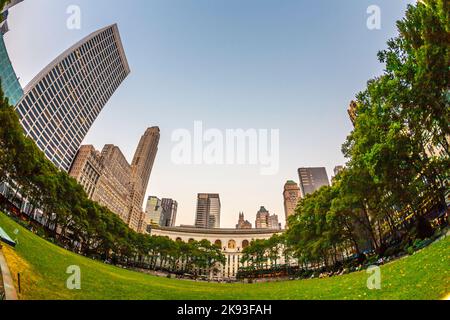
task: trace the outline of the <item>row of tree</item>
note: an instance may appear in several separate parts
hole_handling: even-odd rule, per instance
[[[388,41],[388,48],[378,54],[380,62],[385,64],[385,71],[383,75],[369,81],[366,89],[358,94],[351,113],[354,129],[343,146],[343,152],[348,160],[346,167],[334,180],[332,186],[323,188],[301,200],[295,214],[289,221],[289,228],[284,236],[290,253],[302,264],[324,266],[333,265],[352,253],[360,253],[368,249],[373,249],[382,256],[391,245],[412,238],[422,238],[430,236],[430,228],[426,227],[426,214],[447,210],[446,197],[449,192],[450,169],[449,146],[450,139],[449,44],[450,33],[449,2],[444,0],[424,0],[408,7],[405,18],[397,23],[399,35]],[[258,267],[270,257],[270,248],[257,241],[244,251],[245,262],[249,260]]]
[[[175,270],[182,269],[187,272],[200,269],[208,269],[225,260],[221,249],[207,242],[181,243],[162,237],[154,237],[137,233],[130,229],[121,219],[106,208],[90,200],[81,186],[66,173],[59,170],[50,162],[31,139],[25,136],[16,112],[9,104],[0,89],[0,183],[9,186],[10,192],[8,202],[13,203],[21,202],[24,198],[30,205],[28,212],[32,215],[36,208],[44,212],[44,227],[50,236],[71,249],[85,255],[119,263],[134,264],[139,263],[148,267]]]

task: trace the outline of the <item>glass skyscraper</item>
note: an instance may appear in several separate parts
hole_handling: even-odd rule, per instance
[[[198,194],[195,226],[198,228],[213,229],[220,228],[221,203],[219,194]]]
[[[9,57],[4,40],[4,35],[9,31],[7,21],[8,13],[8,9],[20,2],[16,0],[9,3],[4,9],[0,8],[1,13],[0,16],[0,72],[1,86],[5,97],[8,98],[10,104],[15,106],[22,97],[23,95],[23,90],[19,82]]]
[[[317,168],[301,168],[298,170],[300,181],[300,186],[301,196],[303,199],[307,195],[311,194],[318,190],[322,187],[330,185],[326,168],[322,167]]]
[[[85,38],[67,50],[53,61],[26,86],[24,96],[19,102],[16,107],[22,125],[27,136],[31,137],[51,161],[60,169],[68,172],[82,142],[91,126],[111,96],[128,75],[130,70],[121,41],[117,25],[112,25],[95,32]]]
[[[10,60],[7,51],[4,41],[2,32],[0,35],[0,70],[1,84],[4,96],[8,98],[10,104],[15,106],[22,97],[23,95],[23,90],[19,82]]]

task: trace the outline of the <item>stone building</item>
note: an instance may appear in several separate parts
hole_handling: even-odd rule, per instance
[[[151,231],[151,235],[158,236],[165,236],[175,241],[189,242],[207,240],[211,243],[216,245],[221,248],[226,260],[224,265],[219,267],[216,273],[212,270],[208,276],[213,279],[235,279],[240,267],[246,267],[249,265],[241,263],[243,249],[250,245],[253,240],[263,240],[271,238],[273,235],[281,233],[281,230],[276,230],[264,229],[260,230],[252,229],[243,229],[239,230],[233,229],[205,229],[185,226],[187,227],[165,228],[152,227]],[[285,260],[281,260],[277,262],[282,265]]]
[[[239,220],[237,226],[236,224],[236,229],[252,229],[252,224],[247,220],[245,220],[244,213],[240,212],[242,213],[239,213]]]
[[[131,189],[127,223],[131,228],[140,232],[144,232],[147,226],[144,221],[145,219],[145,214],[143,211],[143,204],[148,185],[149,180],[156,156],[158,150],[158,146],[160,138],[160,130],[157,126],[147,129],[141,138],[131,165],[131,174],[130,187]]]
[[[257,229],[266,229],[277,230],[281,230],[281,224],[279,223],[278,216],[274,214],[275,215],[270,215],[269,211],[264,207],[261,207],[257,214],[255,225],[256,230]]]
[[[143,137],[139,146],[132,165],[130,165],[123,154],[117,146],[111,145],[105,145],[101,153],[95,150],[94,146],[82,146],[77,154],[69,173],[74,178],[81,184],[91,199],[106,207],[121,218],[124,222],[137,232],[144,232],[147,225],[146,220],[146,216],[142,209],[143,205],[145,192],[148,184],[151,171],[157,152],[157,146],[159,139],[159,129],[155,128],[150,128]]]
[[[295,212],[298,202],[300,198],[300,189],[297,183],[293,181],[289,181],[285,184],[284,189],[283,195],[284,201],[284,206],[286,221],[287,222],[289,217],[295,214]]]

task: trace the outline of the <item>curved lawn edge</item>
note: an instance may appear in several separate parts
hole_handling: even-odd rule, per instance
[[[17,287],[17,273],[21,273],[21,288],[20,299],[39,300],[210,300],[376,300],[441,300],[450,293],[450,238],[446,237],[412,256],[401,259],[381,267],[382,290],[369,290],[366,285],[369,275],[365,271],[332,278],[252,284],[223,284],[186,281],[162,278],[123,269],[98,262],[65,250],[40,238],[18,224],[4,214],[0,212],[0,226],[18,242],[15,250],[5,245],[3,250]],[[65,272],[69,266],[79,266],[81,271],[81,290],[68,290],[65,283],[70,275]]]

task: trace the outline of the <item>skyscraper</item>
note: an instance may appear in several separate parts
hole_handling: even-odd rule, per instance
[[[220,221],[221,205],[220,198],[219,194],[198,194],[195,226],[198,228],[209,228],[211,229],[220,228]]]
[[[270,215],[269,211],[264,207],[261,207],[257,214],[255,225],[256,229],[263,229],[280,230],[281,228],[281,224],[279,223],[278,216],[274,214],[275,215]]]
[[[25,94],[16,106],[19,117],[26,134],[34,140],[38,146],[55,165],[62,170],[68,171],[84,138],[95,120],[109,99],[131,71],[129,67],[121,41],[117,25],[112,25],[91,34],[64,52],[39,73],[25,88]]]
[[[280,223],[279,222],[278,215],[274,214],[275,215],[270,215],[268,219],[268,229],[275,230],[281,230],[282,228]]]
[[[130,165],[123,154],[117,146],[111,145],[105,145],[101,153],[95,150],[94,146],[82,146],[78,152],[69,173],[74,178],[82,185],[90,198],[104,206],[108,207],[112,212],[116,214],[135,231],[141,232],[145,232],[148,222],[147,215],[143,212],[142,208],[152,167],[156,156],[159,137],[159,128],[149,128],[142,138],[136,153],[133,165]]]
[[[285,212],[286,222],[287,223],[289,217],[295,214],[295,210],[297,206],[298,202],[300,198],[300,189],[297,183],[291,180],[285,184],[284,189],[283,195],[284,201],[284,208]]]
[[[131,195],[128,219],[128,225],[133,229],[142,232],[146,229],[145,221],[145,215],[143,211],[143,203],[148,184],[158,149],[158,146],[160,138],[160,129],[157,127],[153,127],[146,130],[145,134],[141,138],[132,162],[131,169]]]
[[[78,183],[82,185],[89,197],[91,199],[106,207],[121,218],[125,222],[127,222],[128,216],[128,210],[130,195],[130,175],[131,169],[125,157],[117,146],[111,145],[105,145],[101,152],[97,151],[92,145],[85,145],[80,147],[69,173]]]
[[[163,200],[162,198],[162,203],[163,215],[162,226],[167,227],[174,227],[176,223],[176,221],[178,205],[177,201],[170,199],[164,198]]]
[[[268,222],[270,214],[268,210],[264,207],[262,206],[258,212],[257,213],[255,224],[255,228],[258,229],[267,229],[268,227]]]
[[[330,186],[326,168],[301,168],[297,171],[299,172],[300,184],[301,197],[305,197],[306,195],[311,194],[320,189],[322,186]]]
[[[154,196],[150,196],[148,199],[145,212],[146,216],[146,224],[148,225],[152,225],[163,226],[163,213],[162,202],[159,198]]]
[[[23,95],[23,90],[19,82],[9,57],[6,46],[4,40],[4,36],[9,30],[7,22],[8,13],[10,8],[23,0],[15,0],[6,4],[4,8],[0,8],[0,76],[0,80],[2,89],[6,98],[8,98],[10,104],[14,106],[16,105]]]

